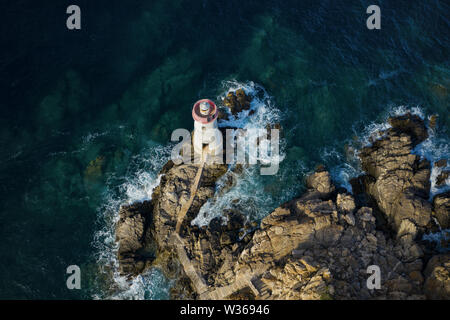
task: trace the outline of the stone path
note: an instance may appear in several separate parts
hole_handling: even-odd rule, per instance
[[[190,197],[188,201],[184,204],[180,210],[177,215],[176,233],[179,234],[182,223],[186,215],[192,204],[196,194],[199,184],[203,171],[205,161],[202,161],[197,170],[197,171],[193,185],[191,186],[190,193]]]

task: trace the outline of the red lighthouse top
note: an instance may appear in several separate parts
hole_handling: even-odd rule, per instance
[[[204,124],[210,123],[216,120],[218,116],[218,109],[213,101],[212,101],[208,99],[203,99],[196,102],[193,107],[192,112],[193,119]]]

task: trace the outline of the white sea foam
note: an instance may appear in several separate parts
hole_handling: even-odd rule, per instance
[[[416,115],[425,120],[426,115],[423,109],[418,106],[411,107],[403,106],[389,107],[382,117],[381,121],[376,122],[372,122],[364,126],[363,131],[358,131],[355,126],[353,129],[354,135],[358,137],[358,141],[348,141],[349,149],[345,155],[332,148],[324,148],[322,151],[322,159],[328,163],[335,163],[330,172],[334,180],[340,185],[351,191],[351,187],[347,181],[363,173],[358,157],[358,151],[364,146],[368,146],[383,136],[380,133],[392,127],[388,121],[389,117],[402,115],[409,113]],[[450,159],[450,142],[447,136],[438,129],[436,130],[428,129],[429,137],[414,149],[413,153],[429,160],[432,167],[430,180],[431,184],[430,198],[437,194],[450,189],[450,177],[446,180],[444,185],[440,187],[436,187],[436,178],[442,171],[450,169],[450,162],[443,168],[439,168],[434,165],[434,162],[441,159]]]
[[[222,216],[224,210],[231,209],[235,209],[246,215],[247,219],[254,220],[259,220],[269,213],[274,203],[274,199],[271,194],[264,190],[264,179],[260,174],[260,170],[259,166],[250,166],[245,168],[239,176],[235,178],[236,184],[224,193],[219,192],[226,184],[227,176],[222,177],[217,183],[217,196],[210,199],[203,205],[195,219],[190,223],[200,226],[208,225],[212,219]],[[221,101],[228,93],[241,88],[248,94],[254,96],[249,109],[244,111],[235,116],[228,112],[229,119],[219,122],[220,127],[228,127],[240,128],[249,130],[256,129],[265,129],[268,124],[273,125],[279,122],[282,118],[281,111],[274,106],[271,98],[264,88],[252,82],[242,83],[235,81],[229,81],[224,83],[225,90],[216,100]],[[280,142],[280,155],[271,155],[259,156],[254,160],[258,160],[264,164],[272,163],[277,160],[280,164],[284,159],[284,143]],[[261,145],[268,144],[268,140],[263,140]]]
[[[438,131],[440,129],[428,129],[428,138],[414,149],[412,153],[419,155],[424,158],[430,161],[431,165],[431,175],[430,180],[431,184],[430,195],[430,200],[437,194],[450,190],[450,177],[446,179],[444,183],[440,186],[437,186],[436,182],[437,178],[442,172],[444,170],[450,170],[450,164],[447,160],[447,165],[443,167],[439,167],[434,164],[437,160],[445,159],[450,160],[450,142],[447,136]]]

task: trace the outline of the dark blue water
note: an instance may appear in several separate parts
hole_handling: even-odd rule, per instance
[[[319,163],[325,163],[343,186],[347,177],[358,174],[359,170],[351,148],[359,146],[373,129],[382,125],[389,114],[412,110],[425,118],[434,113],[439,115],[438,128],[427,145],[417,152],[432,159],[449,156],[448,134],[450,100],[449,31],[450,7],[447,1],[377,1],[382,13],[381,30],[367,30],[365,10],[373,1],[151,1],[18,1],[1,5],[2,19],[0,66],[0,228],[1,232],[0,297],[27,299],[132,297],[152,299],[167,298],[170,282],[156,270],[130,284],[115,275],[113,228],[119,204],[151,197],[151,187],[157,184],[157,173],[171,152],[168,143],[173,128],[193,128],[190,107],[200,97],[215,99],[234,87],[244,85],[249,92],[261,85],[268,97],[258,102],[262,118],[278,117],[283,127],[283,160],[278,175],[264,178],[251,172],[226,200],[239,193],[251,219],[259,219],[285,200],[302,192],[303,177]],[[82,12],[82,30],[67,31],[65,10],[69,4],[79,4]],[[71,291],[66,288],[66,266],[78,264],[82,271],[82,289]]]

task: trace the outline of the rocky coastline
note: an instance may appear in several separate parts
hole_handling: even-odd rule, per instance
[[[380,133],[374,143],[359,150],[360,163],[365,174],[351,180],[352,192],[335,186],[327,169],[320,165],[305,181],[308,190],[303,195],[279,206],[259,223],[249,222],[239,211],[231,210],[221,213],[222,218],[214,218],[208,226],[200,228],[190,223],[196,216],[203,204],[215,195],[217,180],[225,175],[231,186],[239,176],[239,166],[232,173],[227,165],[205,164],[199,186],[181,227],[180,240],[191,264],[210,291],[220,292],[220,288],[230,288],[243,279],[248,281],[220,297],[227,299],[418,299],[450,299],[450,253],[439,251],[433,242],[423,240],[423,235],[450,228],[450,192],[440,193],[430,200],[430,184],[431,164],[413,153],[413,149],[428,137],[427,124],[418,116],[406,114],[389,119],[390,128]],[[171,238],[175,232],[178,210],[189,201],[192,184],[199,169],[195,164],[175,164],[170,160],[160,172],[160,184],[153,191],[152,200],[121,207],[116,228],[116,240],[118,244],[119,272],[131,278],[152,267],[159,267],[167,277],[176,280],[171,292],[172,299],[199,299],[210,297],[198,291],[182,262]],[[251,99],[242,89],[229,94],[223,102],[233,115],[249,109]],[[367,289],[368,266],[378,266],[381,272],[381,285],[379,289]],[[440,245],[445,248],[449,245],[443,241]],[[228,116],[225,111],[220,118]]]

